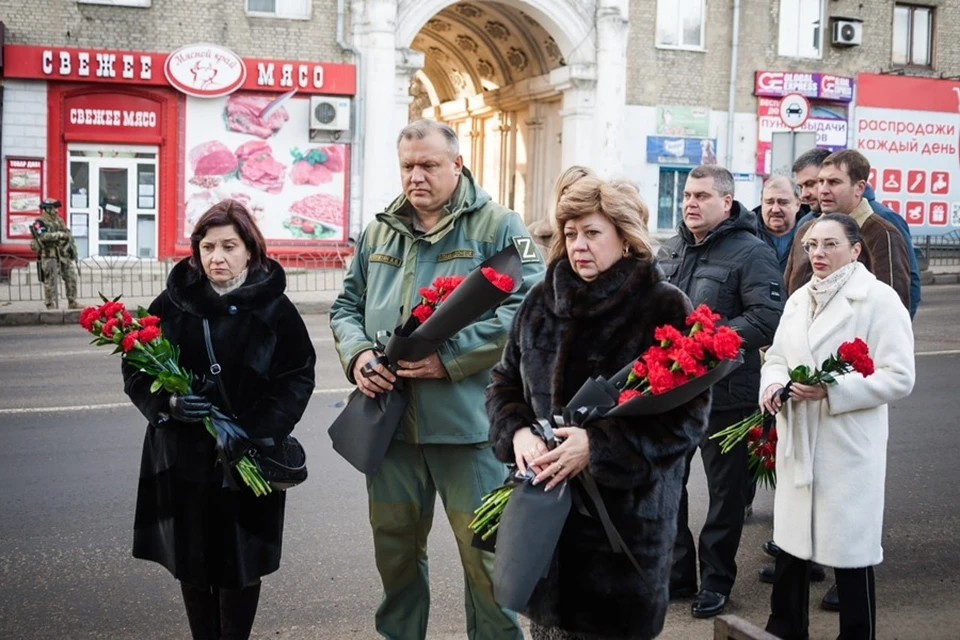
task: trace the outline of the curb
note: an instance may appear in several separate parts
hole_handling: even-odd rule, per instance
[[[20,311],[0,312],[0,326],[24,326],[78,324],[80,310],[41,310],[39,311]],[[329,313],[333,301],[294,301],[295,306],[301,315],[315,315]]]
[[[924,286],[951,284],[956,284],[960,283],[960,274],[956,273],[947,273],[935,274],[927,272],[921,272],[921,284]]]

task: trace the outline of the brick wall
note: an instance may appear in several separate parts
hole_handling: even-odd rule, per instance
[[[6,38],[9,43],[109,48],[124,50],[167,52],[186,44],[205,42],[226,46],[242,56],[330,62],[351,62],[349,54],[342,54],[336,42],[336,0],[312,0],[312,11],[309,21],[246,16],[244,0],[153,0],[150,8],[121,7],[81,4],[73,0],[0,0],[0,17],[6,25]]]
[[[757,107],[753,93],[755,70],[777,70],[818,71],[852,76],[859,72],[877,72],[893,68],[891,61],[894,0],[828,0],[824,3],[826,15],[825,43],[822,60],[787,58],[778,56],[778,36],[779,0],[742,0],[738,60],[736,112],[752,112]],[[659,49],[655,47],[656,10],[657,0],[630,0],[630,35],[628,54],[627,103],[642,105],[675,104],[707,106],[722,111],[727,110],[731,30],[733,9],[730,1],[706,0],[705,52]],[[960,48],[955,44],[960,38],[960,0],[916,0],[916,4],[935,7],[934,64],[930,70],[908,70],[911,74],[937,76],[960,76]],[[830,43],[830,16],[863,19],[863,44],[855,48],[833,47]]]
[[[3,178],[0,182],[0,220],[6,220],[6,157],[46,158],[47,135],[46,131],[47,107],[46,83],[16,80],[5,80],[3,88],[4,94],[2,132],[3,152],[0,158]],[[7,230],[4,223],[1,236],[5,242]],[[48,177],[44,176],[44,186]],[[50,170],[45,163],[45,170]]]

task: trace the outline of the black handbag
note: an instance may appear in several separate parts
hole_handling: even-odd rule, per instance
[[[291,435],[287,435],[278,445],[271,447],[262,447],[247,438],[244,443],[247,449],[244,453],[258,469],[261,475],[274,490],[284,490],[297,486],[306,480],[308,476],[305,450],[300,442]],[[229,404],[229,399],[220,376],[222,369],[217,361],[213,348],[208,320],[204,317],[203,322],[204,338],[210,364],[210,373],[217,385],[222,401],[231,417],[236,416]]]

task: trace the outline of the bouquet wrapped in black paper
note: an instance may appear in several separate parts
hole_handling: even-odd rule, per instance
[[[690,331],[686,334],[671,326],[658,327],[654,335],[657,343],[609,379],[603,377],[589,378],[555,419],[558,424],[586,427],[594,420],[664,414],[690,402],[742,364],[740,335],[726,327],[716,327],[714,323],[719,317],[702,304],[686,318]],[[483,548],[495,547],[494,595],[499,605],[519,611],[524,609],[538,581],[547,571],[569,507],[558,502],[556,497],[525,479],[521,484],[518,477],[487,495],[470,527],[475,534],[474,544]],[[595,482],[588,470],[584,470],[575,477],[601,523],[613,550],[624,554],[642,576],[642,571],[609,518]],[[542,419],[530,428],[552,447],[546,435],[552,435],[549,422]],[[532,529],[538,531],[536,536],[521,534]]]
[[[441,345],[490,309],[496,307],[522,286],[522,262],[517,250],[512,244],[491,257],[465,276],[445,276],[437,278],[432,287],[420,289],[421,302],[413,308],[407,321],[393,332],[380,332],[377,336],[377,358],[363,369],[362,375],[374,375],[373,366],[379,363],[395,373],[398,361],[418,361],[435,352]],[[392,390],[370,398],[355,390],[350,394],[346,406],[328,430],[335,450],[354,467],[368,475],[376,474],[396,431],[408,402],[402,381],[398,379]]]

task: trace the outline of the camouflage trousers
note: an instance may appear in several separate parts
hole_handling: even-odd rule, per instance
[[[61,276],[65,286],[67,299],[71,307],[77,306],[77,272],[73,262],[57,258],[46,258],[41,261],[44,280],[44,301],[47,309],[58,308],[58,286]]]
[[[505,466],[496,460],[489,445],[411,444],[393,441],[376,476],[368,476],[369,516],[373,531],[376,562],[385,594],[376,613],[376,627],[380,635],[391,640],[423,640],[426,636],[430,599],[427,554],[427,538],[432,526],[436,495],[440,496],[455,536],[464,573],[467,637],[471,640],[522,640],[523,636],[515,613],[501,608],[494,601],[492,584],[493,554],[471,546],[473,535],[468,526],[483,495],[500,485],[507,474]]]

